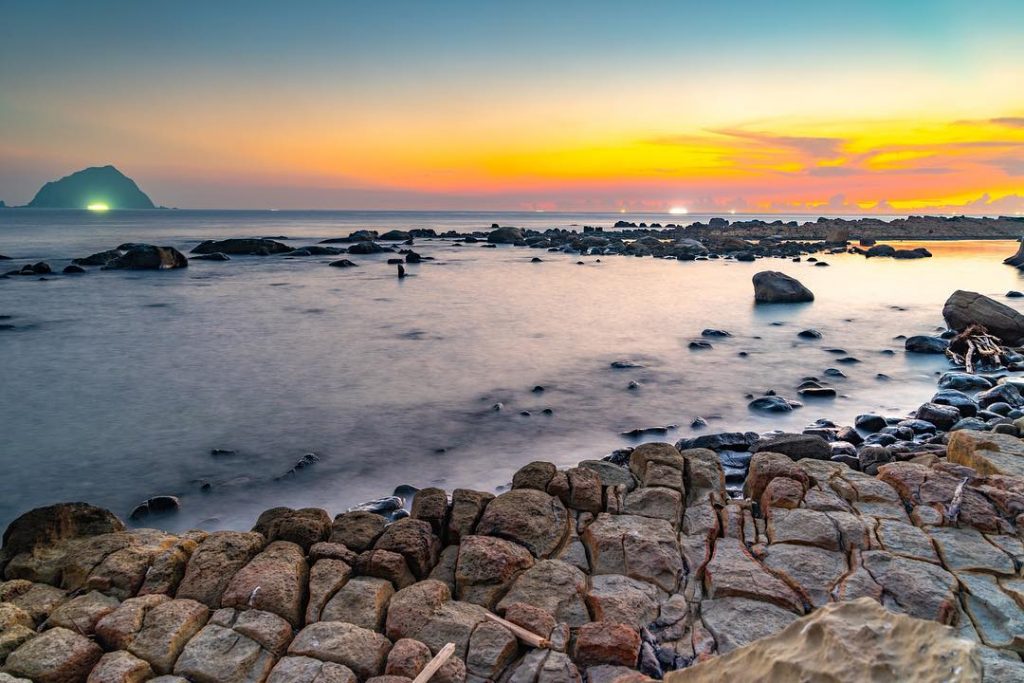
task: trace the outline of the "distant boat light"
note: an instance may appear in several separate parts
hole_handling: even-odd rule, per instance
[[[683,215],[688,214],[688,209],[685,207],[678,206],[674,206],[669,209],[669,214],[676,215]]]
[[[97,212],[104,212],[109,210],[108,204],[103,202],[95,202],[87,205],[87,210]]]

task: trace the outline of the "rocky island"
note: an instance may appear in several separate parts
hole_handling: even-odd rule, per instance
[[[29,203],[27,208],[66,209],[85,209],[91,207],[109,209],[156,209],[155,205],[133,180],[111,165],[99,167],[91,167],[76,172],[57,180],[46,183]]]

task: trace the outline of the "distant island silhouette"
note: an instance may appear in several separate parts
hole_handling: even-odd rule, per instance
[[[92,208],[113,209],[156,209],[155,205],[133,180],[127,177],[112,165],[92,167],[78,171],[60,179],[46,183],[26,207],[31,208],[80,209]]]

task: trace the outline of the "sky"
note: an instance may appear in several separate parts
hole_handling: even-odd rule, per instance
[[[0,24],[0,200],[26,204],[43,183],[87,166],[113,164],[137,181],[157,204],[187,208],[403,209],[833,213],[925,213],[1011,214],[1024,212],[1024,4],[1021,0],[860,0],[855,3],[790,0],[485,2],[234,1],[110,2],[3,0]]]

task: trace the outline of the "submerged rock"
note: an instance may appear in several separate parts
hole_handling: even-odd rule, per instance
[[[949,341],[935,337],[916,335],[908,338],[905,343],[905,347],[906,351],[911,353],[932,354],[944,354],[949,345]]]
[[[755,291],[755,302],[760,303],[786,303],[809,302],[814,300],[814,294],[797,280],[781,272],[763,271],[753,275],[753,283]]]
[[[291,252],[292,248],[275,240],[258,238],[232,238],[223,240],[206,240],[191,250],[192,254],[211,254],[217,252],[230,255],[267,255]]]
[[[102,269],[151,270],[161,270],[183,268],[188,267],[188,259],[181,253],[172,247],[164,247],[142,244],[133,246],[120,256],[107,262]]]

